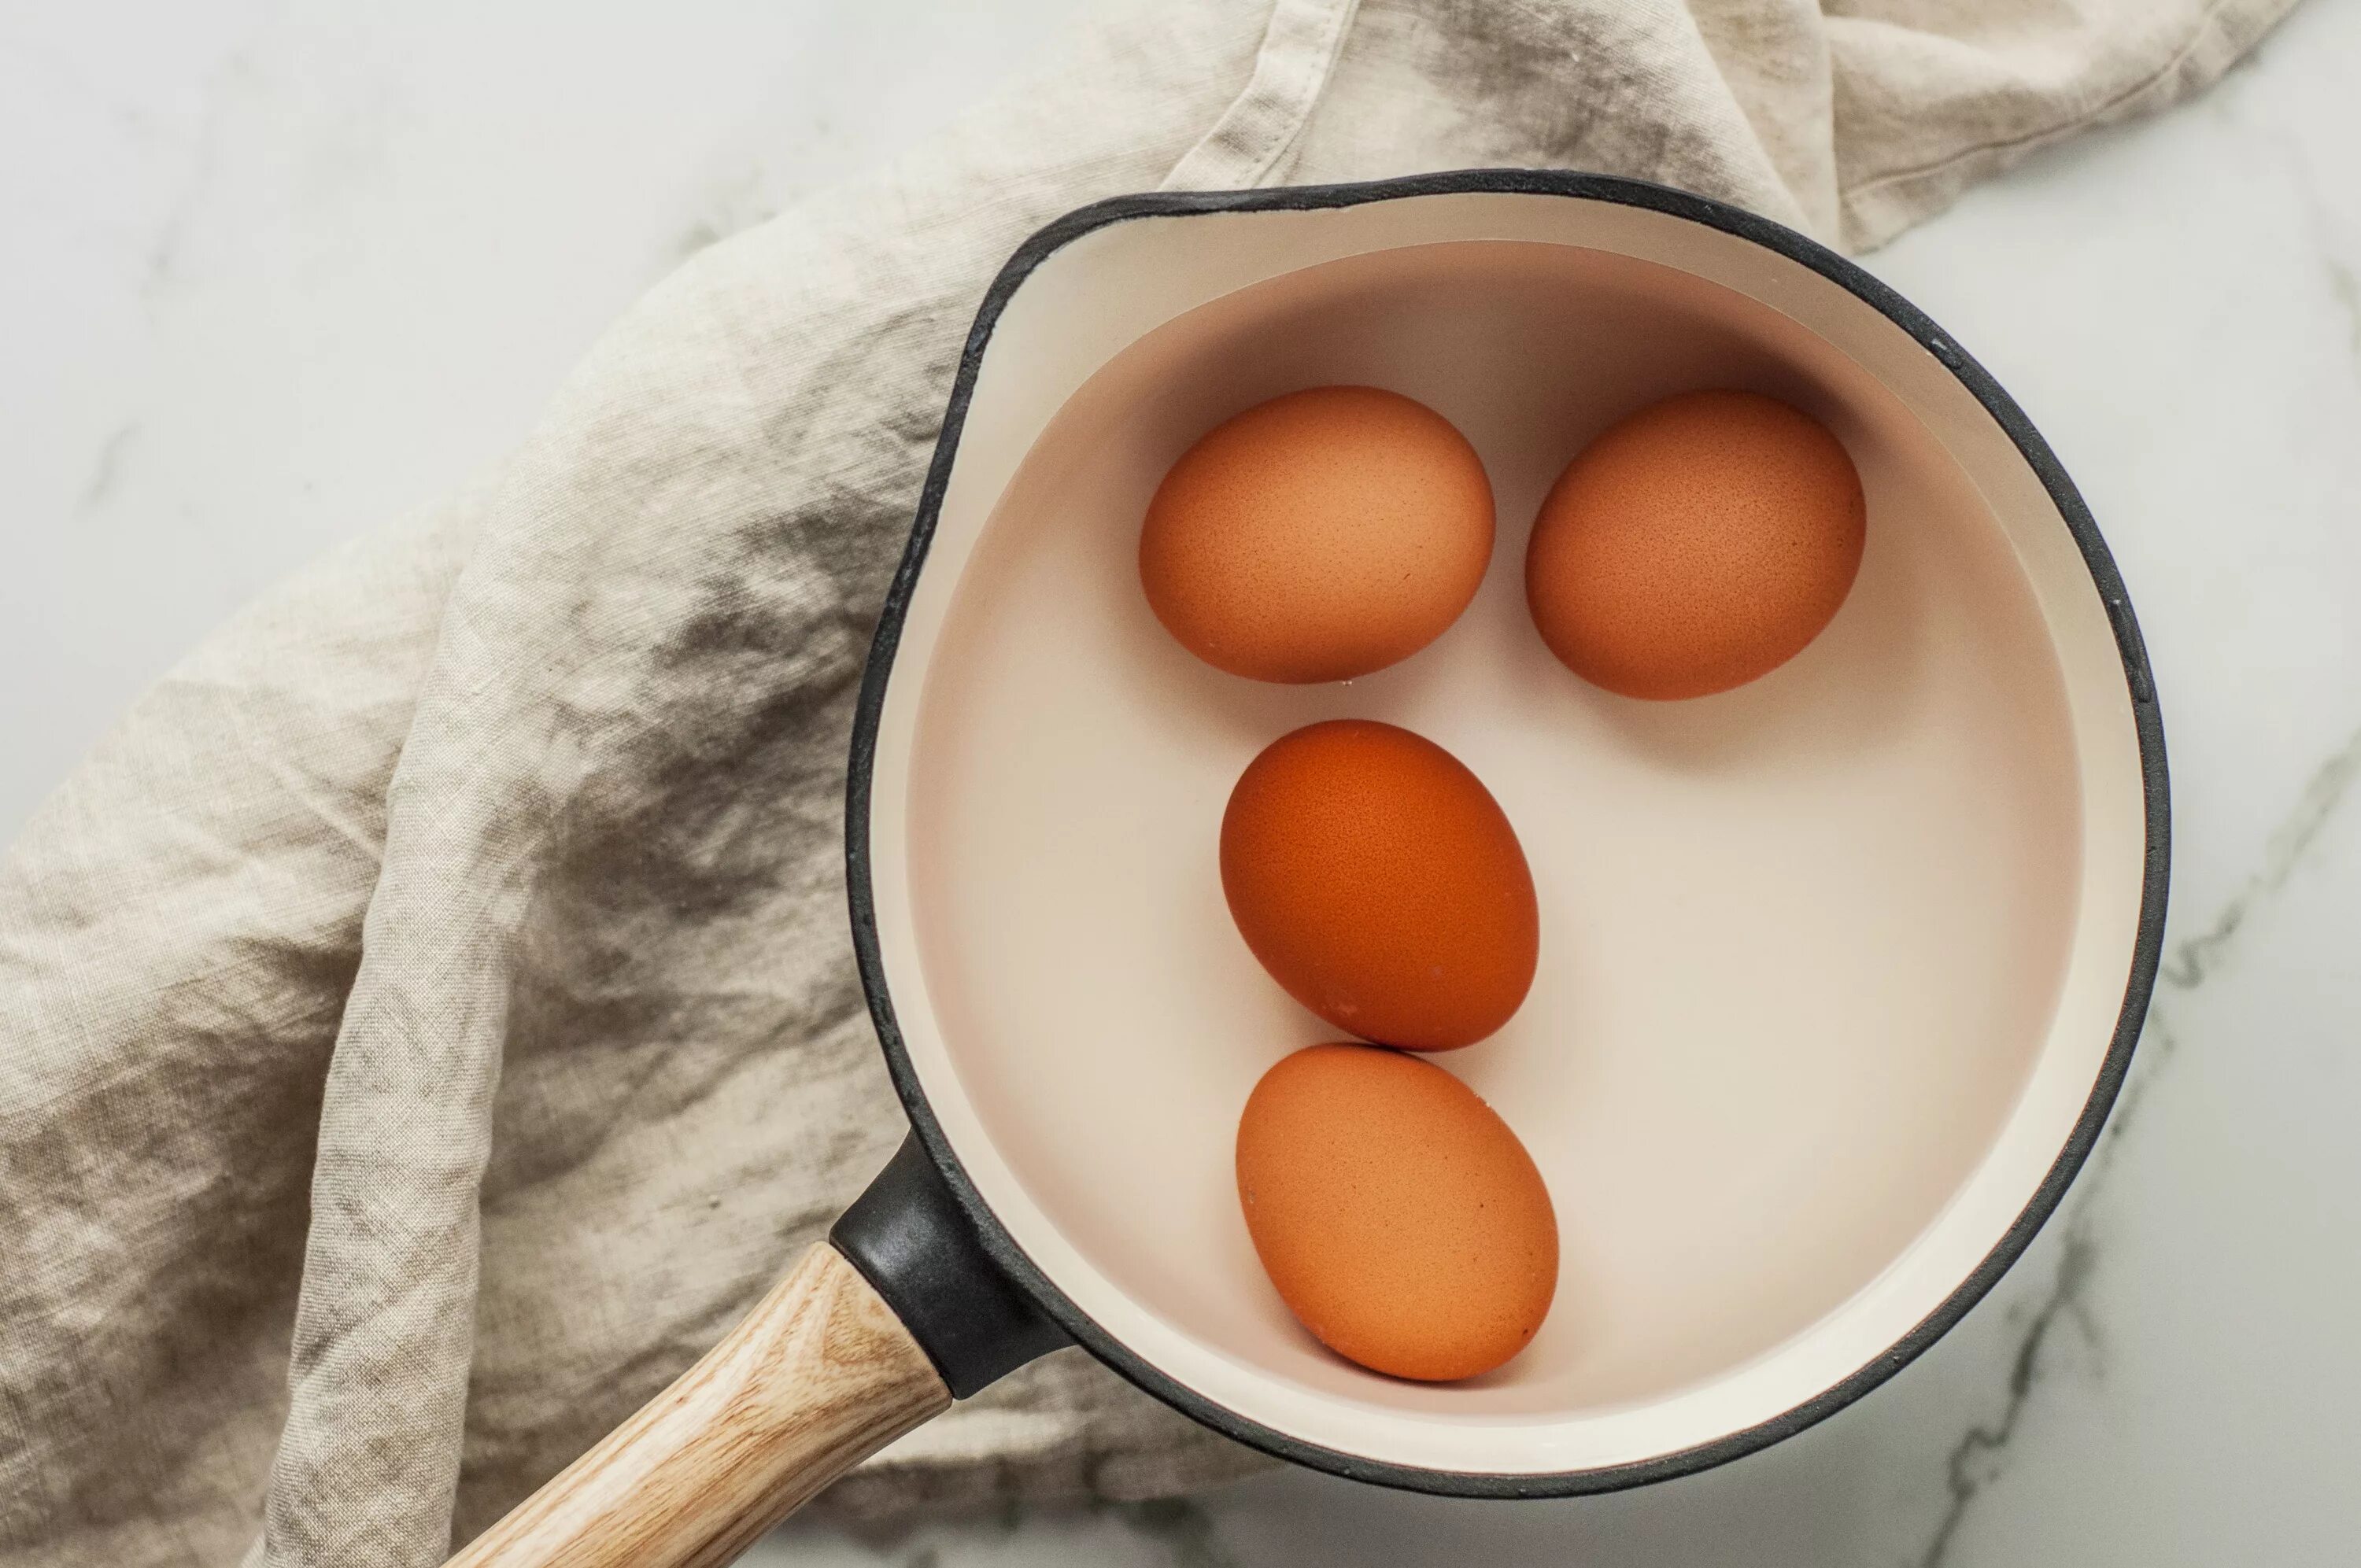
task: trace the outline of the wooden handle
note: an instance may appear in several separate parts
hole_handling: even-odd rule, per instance
[[[705,1568],[728,1563],[847,1468],[948,1407],[952,1397],[921,1348],[866,1280],[830,1245],[815,1245],[789,1276],[717,1345],[659,1396],[454,1558],[452,1564],[504,1568]]]

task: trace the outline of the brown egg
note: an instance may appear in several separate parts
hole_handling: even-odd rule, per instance
[[[1141,580],[1153,612],[1179,641],[1206,662],[1233,674],[1270,682],[1320,683],[1363,675],[1405,658],[1441,635],[1470,603],[1489,561],[1494,533],[1493,496],[1480,459],[1449,422],[1411,399],[1374,388],[1346,385],[1293,392],[1246,410],[1207,433],[1172,466],[1149,505],[1138,546]]]
[[[1840,442],[1817,421],[1781,401],[1751,391],[1708,390],[1677,395],[1628,416],[1597,437],[1565,470],[1539,510],[1526,557],[1527,600],[1540,634],[1563,663],[1590,682],[1630,697],[1691,698],[1727,690],[1765,674],[1798,652],[1827,626],[1847,597],[1860,566],[1865,537],[1865,502],[1858,473]]]
[[[1235,1169],[1246,1222],[1263,1266],[1290,1310],[1321,1343],[1362,1365],[1400,1377],[1432,1381],[1469,1377],[1501,1365],[1527,1344],[1548,1313],[1558,1274],[1558,1237],[1553,1206],[1542,1177],[1514,1132],[1459,1079],[1428,1062],[1379,1047],[1338,1043],[1301,1049],[1269,1069],[1251,1093],[1239,1124]]]
[[[1532,876],[1510,823],[1478,779],[1443,748],[1404,729],[1373,721],[1340,720],[1316,724],[1281,737],[1251,762],[1233,789],[1220,832],[1220,872],[1230,911],[1248,947],[1283,989],[1326,1022],[1362,1037],[1412,1050],[1448,1049],[1469,1045],[1493,1033],[1513,1014],[1532,984],[1538,955],[1538,909]]]

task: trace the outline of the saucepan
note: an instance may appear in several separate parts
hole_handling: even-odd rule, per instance
[[[1031,1358],[1071,1343],[1187,1415],[1280,1458],[1377,1484],[1496,1498],[1591,1493],[1694,1473],[1790,1436],[1873,1389],[1953,1325],[2026,1247],[2092,1146],[2130,1060],[2159,954],[2168,855],[2164,740],[2149,668],[2119,574],[2074,487],[2018,407],[1942,329],[1861,269],[1782,225],[1689,194],[1598,175],[1496,170],[1342,186],[1126,197],[1076,211],[1027,241],[991,286],[967,344],[907,549],[875,634],[851,753],[847,867],[854,936],[870,1005],[911,1135],[882,1176],[751,1316],[662,1396],[472,1546],[467,1563],[722,1563],[856,1460]],[[1441,742],[1485,780],[1523,838],[1543,913],[1542,972],[1508,1028],[1447,1062],[1515,1126],[1554,1193],[1562,1240],[1556,1307],[1521,1354],[1461,1384],[1391,1380],[1332,1355],[1296,1322],[1257,1266],[1231,1172],[1238,1113],[1265,1067],[1332,1033],[1268,981],[1230,925],[1215,869],[1219,818],[1239,770],[1271,739],[1313,719],[1386,718]],[[1474,606],[1430,649],[1374,676],[1323,686],[1262,685],[1212,670],[1164,635],[1139,592],[1136,548],[1145,504],[1173,458],[1224,417],[1287,389],[1343,382],[1393,388],[1444,413],[1480,452],[1497,497],[1499,544]],[[1651,704],[1592,688],[1553,660],[1521,606],[1522,535],[1548,483],[1590,435],[1637,406],[1700,386],[1766,391],[1814,414],[1847,444],[1869,500],[1868,544],[1852,594],[1823,636],[1773,674],[1720,696]]]

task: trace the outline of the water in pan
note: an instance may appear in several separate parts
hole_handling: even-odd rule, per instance
[[[976,546],[929,663],[912,763],[910,870],[927,980],[961,1080],[1027,1191],[1100,1270],[1181,1332],[1284,1379],[1384,1405],[1511,1419],[1605,1409],[1688,1387],[1771,1350],[1856,1293],[1929,1224],[1993,1142],[2043,1041],[2076,914],[2080,821],[2066,696],[2032,591],[1978,492],[1905,408],[1852,362],[1753,301],[1653,264],[1573,247],[1467,243],[1378,252],[1272,280],[1199,310],[1132,345],[1072,398],[1027,458]],[[1542,972],[1521,1014],[1494,1039],[1446,1058],[1521,1134],[1549,1180],[1563,1224],[1563,1277],[1554,1315],[1527,1353],[1479,1383],[1428,1389],[1378,1380],[1328,1355],[1293,1323],[1257,1268],[1236,1211],[1229,1162],[1237,1111],[1265,1065],[1330,1033],[1266,979],[1230,927],[1214,871],[1214,837],[1228,787],[1256,750],[1290,727],[1337,715],[1381,718],[1429,734],[1474,767],[1511,815],[1534,867],[1543,915]],[[1343,380],[1394,387],[1452,418],[1483,455],[1499,499],[1499,544],[1477,603],[1439,642],[1400,666],[1342,686],[1263,687],[1204,667],[1164,636],[1141,598],[1133,559],[1140,512],[1169,461],[1219,418],[1282,389]],[[1640,704],[1587,687],[1548,656],[1521,600],[1522,541],[1542,491],[1593,431],[1656,396],[1714,384],[1771,391],[1819,415],[1848,443],[1870,498],[1870,539],[1859,584],[1828,631],[1793,663],[1750,687],[1689,704]]]

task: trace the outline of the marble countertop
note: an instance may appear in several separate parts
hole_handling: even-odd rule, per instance
[[[1599,1498],[1509,1505],[1394,1495],[1307,1473],[1276,1474],[1192,1502],[928,1525],[878,1536],[794,1524],[749,1560],[784,1564],[1448,1564],[1792,1568],[2353,1563],[2361,1517],[2350,1452],[2361,1413],[2361,0],[2313,0],[2213,94],[2158,120],[2052,151],[1866,261],[1978,354],[2041,425],[2089,498],[2138,604],[2164,700],[2174,780],[2176,848],[2167,961],[2132,1082],[2069,1202],[1997,1291],[1920,1362],[1838,1418],[1748,1460],[1684,1481]],[[9,490],[0,573],[0,831],[9,835],[120,708],[186,646],[271,577],[453,485],[512,444],[598,328],[686,252],[950,117],[1036,53],[1085,0],[690,2],[654,26],[638,7],[427,5],[327,11],[244,0],[134,7],[111,0],[0,18],[0,440]]]

